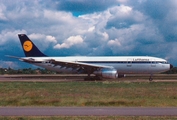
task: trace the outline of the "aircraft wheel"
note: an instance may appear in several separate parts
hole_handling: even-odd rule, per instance
[[[154,79],[150,77],[149,80],[150,82]]]
[[[95,76],[94,79],[97,80],[102,80],[102,78],[98,76]]]

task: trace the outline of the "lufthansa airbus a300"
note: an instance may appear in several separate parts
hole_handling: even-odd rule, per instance
[[[155,73],[159,73],[167,71],[173,67],[172,65],[168,63],[165,59],[155,57],[143,56],[94,56],[90,57],[84,56],[83,57],[79,56],[58,57],[49,57],[42,53],[30,39],[24,34],[19,34],[18,36],[21,42],[22,47],[24,51],[26,57],[22,57],[8,56],[10,57],[17,58],[22,61],[42,67],[52,71],[68,73],[83,73],[88,74],[88,78],[90,78],[90,75],[93,74],[95,75],[95,78],[108,78],[113,79],[121,77],[123,77],[127,74],[149,74],[150,76],[149,80],[152,81],[152,75]]]

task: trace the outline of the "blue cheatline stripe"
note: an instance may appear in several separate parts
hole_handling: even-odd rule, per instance
[[[133,63],[137,63],[141,64],[142,62],[142,64],[145,63],[151,64],[155,64],[159,63],[168,64],[167,62],[158,61],[154,62],[150,61],[78,61],[76,62],[89,63],[120,63],[118,64],[122,63],[129,64]]]
[[[110,63],[116,64],[114,63],[119,64],[159,64],[157,63],[165,64],[169,64],[167,62],[163,62],[159,61],[155,62],[147,61],[131,61],[133,62],[127,61],[76,61],[81,63],[96,64],[103,64],[107,63],[112,64]],[[26,61],[24,62],[37,63],[45,63],[45,61]]]

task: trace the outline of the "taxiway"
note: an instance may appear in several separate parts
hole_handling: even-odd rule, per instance
[[[177,116],[177,107],[161,108],[151,107],[147,108],[141,107],[0,107],[0,116]]]

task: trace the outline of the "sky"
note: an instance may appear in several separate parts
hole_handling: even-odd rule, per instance
[[[35,66],[25,63],[23,63],[15,59],[6,57],[5,55],[10,55],[24,57],[24,54],[18,38],[19,33],[27,34],[32,41],[38,46],[40,50],[49,56],[153,56],[163,58],[167,60],[176,67],[177,65],[177,11],[177,0],[0,0],[0,67],[10,67],[16,69],[33,67]]]

